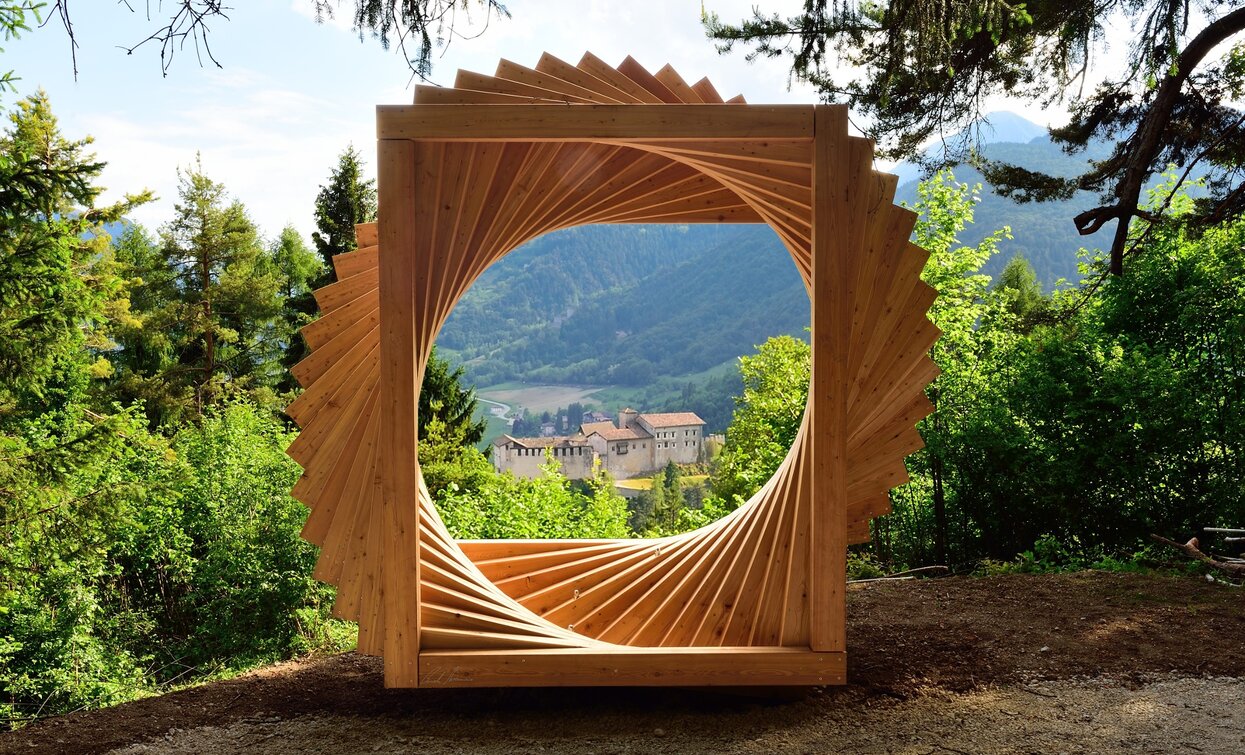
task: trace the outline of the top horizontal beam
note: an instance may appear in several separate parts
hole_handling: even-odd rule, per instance
[[[659,105],[463,104],[384,106],[377,106],[377,134],[379,139],[454,141],[613,141],[678,140],[697,141],[813,138],[813,105],[761,105],[663,104]]]

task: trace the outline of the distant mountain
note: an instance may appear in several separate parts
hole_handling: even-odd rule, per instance
[[[1044,139],[1048,137],[1048,129],[1017,114],[1006,111],[997,111],[986,114],[979,124],[979,133],[984,143],[988,144],[1001,143],[1027,143],[1037,139]]]
[[[1048,132],[1046,128],[1010,111],[995,111],[985,115],[979,123],[978,133],[973,136],[981,139],[983,144],[1011,143],[1025,144],[1037,139],[1048,139]],[[913,162],[903,161],[886,171],[897,175],[901,186],[910,182],[918,181],[922,176],[921,168]],[[962,131],[950,137],[948,141],[953,143],[966,136]],[[939,147],[935,146],[928,149],[931,153]]]
[[[1013,256],[1022,255],[1031,263],[1047,293],[1061,277],[1074,285],[1080,281],[1076,251],[1082,247],[1093,248],[1106,244],[1102,234],[1083,238],[1076,230],[1071,219],[1082,210],[1098,205],[1096,195],[1082,191],[1068,201],[1020,204],[1000,196],[986,183],[980,172],[964,164],[953,170],[957,182],[983,185],[980,202],[975,209],[975,222],[962,234],[961,243],[974,245],[999,228],[1010,227],[1014,238],[1001,244],[999,253],[982,270],[995,278]],[[1101,159],[1109,153],[1109,144],[1093,143],[1082,153],[1068,155],[1051,142],[1047,129],[1015,113],[999,111],[986,114],[979,127],[982,156],[1059,176],[1072,176],[1083,172],[1091,160]],[[913,163],[904,162],[889,170],[900,178],[895,201],[911,204],[916,201],[921,169]],[[965,133],[961,132],[949,138],[954,142]]]
[[[960,239],[963,244],[974,245],[999,228],[1010,227],[1013,238],[1000,244],[1000,252],[984,266],[983,272],[996,277],[1013,256],[1022,255],[1032,264],[1046,291],[1050,291],[1060,277],[1074,284],[1080,281],[1076,251],[1082,247],[1095,248],[1109,243],[1108,232],[1086,237],[1079,234],[1071,220],[1076,214],[1099,203],[1095,194],[1080,191],[1071,199],[1065,201],[1021,204],[998,196],[975,168],[964,165],[953,170],[957,182],[972,184],[983,183],[981,199],[974,211],[974,224],[966,228]],[[983,145],[981,152],[987,158],[1058,176],[1075,176],[1085,169],[1089,161],[1106,157],[1111,149],[1104,143],[1091,144],[1084,152],[1070,157],[1044,135],[1025,143],[1001,142]],[[912,180],[899,185],[895,201],[911,204],[917,200],[918,181]]]

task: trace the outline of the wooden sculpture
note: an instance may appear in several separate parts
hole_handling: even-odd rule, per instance
[[[926,352],[939,333],[925,316],[935,294],[919,277],[927,255],[908,241],[915,217],[891,203],[897,179],[872,171],[872,142],[848,135],[846,108],[838,106],[754,106],[722,99],[706,79],[689,86],[669,65],[652,75],[629,57],[616,69],[588,54],[575,66],[545,54],[533,69],[502,60],[494,77],[460,71],[454,88],[418,87],[414,105],[378,107],[379,223],[357,228],[359,250],[334,258],[338,281],[315,292],[324,316],[301,331],[313,353],[293,369],[306,390],[287,410],[303,429],[288,451],[306,470],[293,494],[312,509],[303,536],[322,548],[314,576],[337,586],[335,614],[359,622],[359,651],[384,656],[387,686],[696,685],[793,685],[845,682],[845,553],[848,543],[868,540],[868,520],[889,510],[887,491],[907,479],[903,457],[922,445],[913,425],[932,410],[922,390],[937,373]],[[446,531],[423,483],[417,458],[416,411],[422,374],[436,335],[457,300],[487,267],[526,241],[550,231],[586,223],[767,223],[778,233],[802,276],[812,303],[812,379],[802,427],[778,473],[747,503],[721,520],[694,532],[662,539],[455,541]]]

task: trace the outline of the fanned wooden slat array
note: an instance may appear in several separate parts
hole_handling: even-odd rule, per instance
[[[338,586],[336,614],[360,622],[360,651],[384,655],[389,685],[830,683],[843,681],[845,544],[867,540],[869,519],[889,511],[887,490],[906,480],[903,458],[922,445],[913,425],[932,410],[922,390],[937,372],[926,354],[938,333],[925,316],[934,292],[918,278],[927,254],[908,242],[915,216],[892,204],[896,179],[872,171],[872,143],[848,135],[845,108],[748,105],[723,98],[706,78],[690,84],[668,65],[652,74],[629,57],[615,69],[588,53],[575,66],[546,54],[531,68],[503,60],[492,76],[460,71],[454,88],[417,87],[414,106],[378,109],[381,222],[357,227],[358,249],[333,259],[338,281],[315,292],[323,316],[302,330],[312,354],[292,370],[306,390],[287,409],[303,430],[288,452],[305,470],[293,494],[312,509],[302,536],[321,547],[315,576]],[[742,507],[707,528],[664,539],[607,541],[454,541],[441,522],[419,474],[415,433],[416,392],[435,336],[459,298],[488,266],[528,240],[555,230],[589,223],[763,222],[775,229],[803,278],[813,303],[813,374],[809,403],[796,442],[775,476]],[[575,657],[589,668],[612,668],[591,673],[567,671]],[[670,663],[687,665],[681,674],[662,671]]]

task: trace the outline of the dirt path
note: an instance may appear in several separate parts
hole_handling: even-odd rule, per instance
[[[417,753],[655,753],[891,752],[907,753],[1064,752],[1202,752],[1225,753],[1245,751],[1245,679],[1157,679],[1141,686],[1120,686],[1116,681],[1060,682],[966,693],[937,692],[902,701],[870,699],[852,690],[812,694],[806,700],[781,706],[751,705],[718,701],[711,710],[688,710],[686,703],[669,709],[625,710],[616,713],[576,712],[572,702],[553,719],[548,713],[529,717],[523,709],[451,715],[432,723],[423,717],[309,715],[287,720],[265,717],[171,733],[159,739],[114,750],[115,755],[198,755],[204,753],[321,753],[329,755],[352,752]]]
[[[480,401],[490,405],[488,410],[491,415],[502,421],[510,422],[514,419],[509,416],[513,408],[508,404],[481,397],[476,397]]]
[[[812,752],[842,750],[872,752],[1245,752],[1245,592],[1186,578],[1086,573],[1071,575],[862,584],[849,590],[849,687],[790,694],[786,699],[748,697],[707,690],[383,690],[379,661],[351,654],[282,664],[243,677],[109,709],[52,719],[0,738],[0,752],[224,753],[229,752],[488,752]]]

